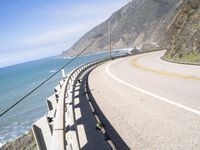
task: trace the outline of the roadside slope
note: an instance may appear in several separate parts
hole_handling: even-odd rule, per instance
[[[171,48],[169,49],[163,58],[167,60],[176,62],[185,63],[200,64],[200,1],[198,0],[185,0],[183,4],[181,5],[173,22],[168,28],[167,33],[166,31],[165,37],[163,41],[163,45],[166,45]]]
[[[19,150],[37,150],[37,145],[36,147],[35,139],[34,139],[32,131],[29,131],[28,133],[22,136],[11,142],[8,142],[0,148],[0,150],[16,150],[14,149]]]

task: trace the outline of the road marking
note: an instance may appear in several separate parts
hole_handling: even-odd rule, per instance
[[[137,58],[133,60],[133,66],[134,66],[139,69],[155,73],[164,75],[173,77],[186,79],[195,80],[200,80],[200,78],[199,77],[191,76],[187,76],[175,74],[167,72],[155,70],[148,68],[145,67],[138,64],[137,61],[140,57],[143,57],[141,56],[139,57],[137,57]]]
[[[147,91],[137,87],[118,78],[111,73],[109,69],[109,67],[114,63],[111,63],[106,66],[106,71],[110,77],[111,77],[115,80],[121,83],[122,84],[123,84],[143,93],[145,93],[145,94],[160,100],[175,106],[181,108],[197,115],[200,116],[200,111],[196,110],[180,104],[175,102],[162,97]]]

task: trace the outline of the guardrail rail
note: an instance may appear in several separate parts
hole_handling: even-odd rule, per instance
[[[70,150],[76,149],[80,149],[78,145],[76,134],[73,134],[67,137],[66,136],[66,127],[70,125],[74,124],[74,119],[73,112],[70,112],[73,108],[70,109],[70,103],[72,102],[71,91],[74,82],[77,76],[82,73],[89,69],[94,68],[94,67],[111,59],[112,58],[106,58],[98,59],[98,60],[87,63],[78,67],[65,76],[63,78],[59,83],[54,89],[54,94],[48,98],[47,99],[48,113],[36,122],[33,124],[32,128],[36,143],[39,150],[57,150],[57,149],[61,150],[72,149]]]
[[[73,112],[72,99],[72,90],[74,85],[74,81],[77,80],[77,77],[84,72],[94,69],[97,66],[110,60],[123,57],[130,56],[130,54],[124,54],[126,55],[122,55],[113,57],[108,57],[100,59],[87,63],[76,68],[66,75],[65,74],[63,70],[62,69],[63,78],[59,83],[54,89],[54,94],[48,98],[47,99],[47,103],[48,111],[46,115],[33,124],[32,128],[36,143],[39,150],[74,150],[78,150],[81,148],[79,147],[77,134],[75,132],[66,130],[67,127],[75,125],[75,121]],[[138,52],[133,54],[131,55],[134,55],[145,53],[143,52]]]

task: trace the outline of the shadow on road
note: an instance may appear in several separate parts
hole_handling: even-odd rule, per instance
[[[94,108],[95,112],[93,113],[98,116],[99,119],[103,125],[104,129],[105,129],[107,138],[108,138],[112,141],[115,146],[116,149],[123,150],[128,150],[130,149],[123,139],[121,137],[113,127],[109,121],[99,107],[94,98],[91,92],[88,84],[88,80],[89,74],[87,74],[86,81],[86,88],[88,92],[88,94],[89,100]]]

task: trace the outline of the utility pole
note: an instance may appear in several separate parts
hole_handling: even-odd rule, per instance
[[[108,26],[109,34],[109,38],[110,50],[110,58],[112,58],[111,49],[112,49],[111,44],[111,27],[110,22],[108,22]]]

